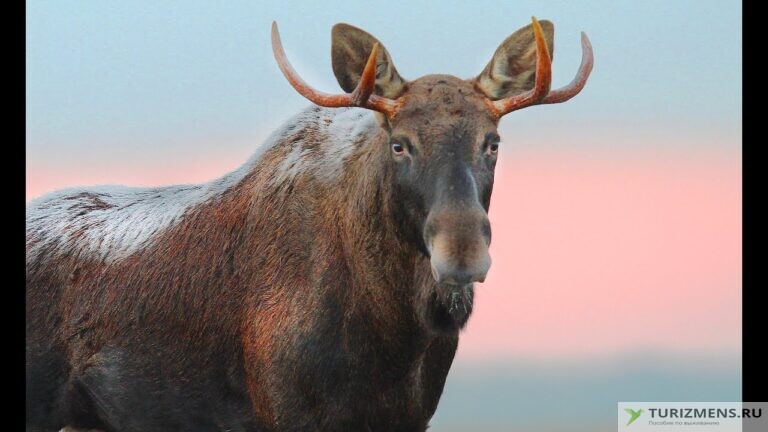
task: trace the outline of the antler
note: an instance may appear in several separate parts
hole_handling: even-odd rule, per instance
[[[550,91],[540,104],[548,104],[565,102],[573,97],[581,91],[585,85],[593,67],[593,52],[591,44],[586,34],[581,31],[582,60],[578,72],[572,81],[566,86],[556,90]]]
[[[359,83],[352,93],[335,95],[322,92],[311,87],[300,78],[288,61],[281,42],[276,22],[273,21],[271,37],[274,56],[280,69],[290,84],[303,96],[318,105],[326,107],[361,107],[384,113],[391,119],[395,116],[398,105],[396,101],[373,94],[376,78],[376,63],[379,44],[375,43],[362,73]]]
[[[593,53],[591,44],[585,33],[581,32],[582,52],[582,61],[576,76],[566,87],[550,91],[551,79],[551,60],[541,26],[533,16],[532,21],[536,44],[537,58],[535,81],[533,89],[518,95],[494,101],[488,100],[489,105],[496,116],[500,117],[512,111],[539,104],[549,104],[565,102],[577,94],[584,88],[593,66]]]

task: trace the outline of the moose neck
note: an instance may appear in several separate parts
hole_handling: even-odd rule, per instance
[[[355,289],[367,300],[367,305],[375,315],[374,319],[392,328],[407,326],[409,331],[424,328],[423,321],[414,318],[419,316],[419,304],[427,287],[434,283],[430,272],[428,259],[419,248],[418,243],[414,237],[414,230],[398,203],[393,184],[393,171],[387,133],[381,129],[375,129],[365,144],[358,147],[349,157],[339,186],[342,191],[340,204],[342,239],[345,248],[355,258],[349,262],[353,274],[362,275]]]

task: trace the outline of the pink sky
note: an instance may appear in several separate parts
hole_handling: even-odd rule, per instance
[[[703,353],[740,353],[741,325],[741,172],[739,151],[700,141],[699,146],[656,143],[641,150],[570,143],[567,150],[545,142],[541,146],[523,145],[504,149],[499,161],[491,207],[493,264],[486,283],[477,285],[475,311],[460,341],[459,359],[481,359],[510,356],[539,358],[555,356],[584,357],[629,351],[660,351],[685,355]],[[79,163],[47,164],[42,161],[28,163],[27,199],[64,186],[106,183],[136,185],[154,185],[203,182],[219,176],[246,161],[251,149],[238,154],[188,156],[177,160],[126,161],[125,165],[83,161]]]
[[[662,151],[616,151],[591,157],[584,151],[521,151],[501,159],[491,207],[493,264],[487,281],[476,288],[476,307],[460,345],[460,356],[468,358],[509,355],[539,357],[557,355],[585,357],[624,351],[661,351],[687,355],[706,353],[740,354],[741,342],[741,173],[739,153],[718,148],[693,149],[689,147]]]

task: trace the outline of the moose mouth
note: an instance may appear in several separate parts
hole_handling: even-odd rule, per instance
[[[451,333],[461,329],[466,325],[473,308],[474,284],[470,283],[461,285],[449,284],[439,284],[433,294],[428,306],[429,310],[430,320],[435,329],[439,331]]]

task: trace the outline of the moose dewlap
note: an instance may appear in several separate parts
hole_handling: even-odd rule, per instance
[[[481,73],[472,79],[432,74],[411,81],[401,76],[385,46],[364,31],[344,23],[332,30],[332,67],[344,94],[319,93],[302,80],[287,61],[275,23],[271,32],[276,62],[292,87],[315,104],[288,121],[238,170],[208,184],[149,188],[105,187],[60,191],[31,202],[27,208],[27,325],[26,338],[27,430],[98,429],[109,431],[424,431],[436,408],[463,327],[472,311],[474,283],[483,281],[491,265],[488,211],[500,139],[496,129],[502,115],[532,105],[564,102],[583,90],[593,64],[591,44],[582,33],[583,60],[575,79],[563,89],[550,90],[554,26],[549,21],[534,21],[505,39]]]

